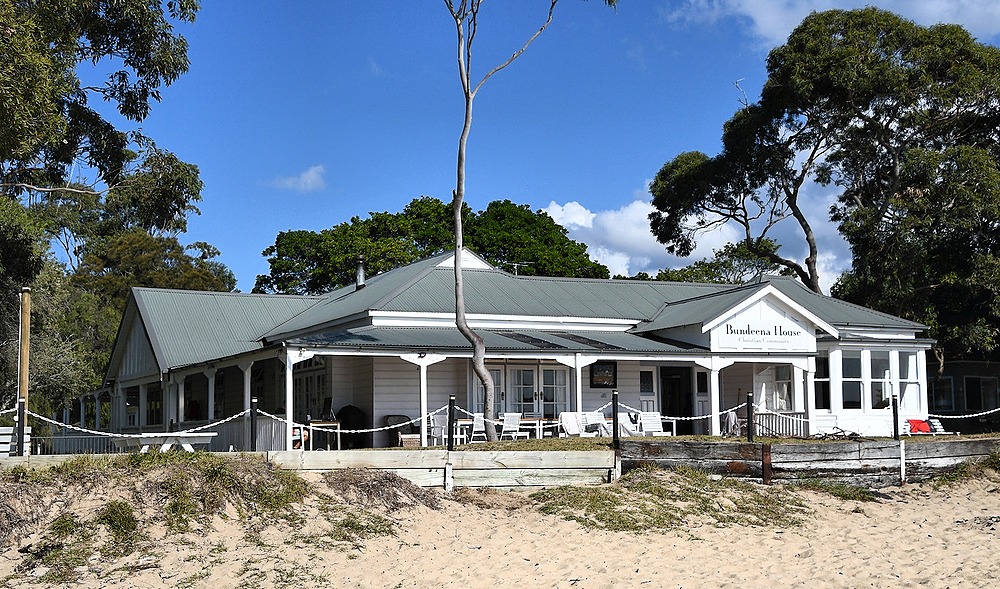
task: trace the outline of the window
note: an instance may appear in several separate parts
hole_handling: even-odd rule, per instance
[[[792,410],[792,370],[791,366],[785,365],[774,366],[774,379],[771,397],[768,401],[768,405],[775,411],[788,411]]]
[[[871,352],[871,385],[870,389],[872,409],[882,409],[890,406],[890,394],[889,390],[890,374],[889,351]]]
[[[931,396],[934,410],[939,411],[954,411],[954,402],[953,379],[950,377],[940,377],[930,383],[932,393]]]
[[[640,393],[653,393],[654,389],[653,372],[651,371],[640,371]]]
[[[998,397],[997,379],[986,377],[965,377],[966,410],[971,411],[985,411],[996,409],[1000,404]]]
[[[843,378],[842,387],[843,409],[862,409],[862,364],[860,352],[844,352],[842,358],[842,374]]]
[[[831,409],[830,392],[830,383],[829,360],[828,356],[816,357],[815,388],[815,403],[816,409]]]

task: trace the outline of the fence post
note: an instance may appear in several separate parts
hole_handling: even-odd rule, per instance
[[[250,411],[250,451],[255,452],[257,451],[257,413],[258,409],[257,407],[258,401],[256,397],[251,398]]]
[[[892,405],[893,425],[893,434],[894,440],[898,441],[900,440],[899,411],[898,396],[894,393],[891,398]]]
[[[455,415],[455,407],[456,399],[454,395],[450,395],[449,398],[448,412],[447,427],[447,449],[449,452],[454,451],[454,439]]]
[[[755,433],[753,399],[753,391],[747,393],[747,435],[748,443],[752,443]]]

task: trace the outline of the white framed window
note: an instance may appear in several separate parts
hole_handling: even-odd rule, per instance
[[[778,365],[774,367],[774,378],[770,397],[767,404],[773,411],[790,411],[793,409],[792,392],[792,367],[788,365]]]
[[[842,407],[845,409],[862,409],[862,357],[860,351],[844,351],[842,355]]]
[[[888,351],[871,351],[871,380],[869,389],[870,393],[871,409],[883,409],[887,407],[891,404],[890,381],[890,355]]]
[[[816,370],[814,378],[815,396],[815,403],[816,409],[831,409],[830,384],[830,377],[829,356],[816,356]]]

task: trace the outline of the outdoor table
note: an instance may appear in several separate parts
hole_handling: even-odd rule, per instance
[[[184,451],[194,452],[194,446],[208,445],[218,432],[158,432],[156,433],[145,433],[132,436],[125,436],[112,438],[117,448],[139,448],[139,453],[148,453],[151,446],[159,446],[159,452],[165,452],[171,449],[174,445],[179,445]]]
[[[313,450],[315,437],[314,426],[323,429],[332,429],[336,430],[336,446],[337,450],[341,450],[341,439],[340,422],[335,420],[333,421],[310,421],[308,426],[309,430],[308,449]],[[322,431],[318,433],[328,434],[329,432]],[[327,444],[327,449],[329,449],[329,444]]]
[[[522,417],[520,423],[521,429],[526,429],[530,432],[534,432],[534,437],[540,439],[544,436],[544,431],[546,426],[550,426],[558,423],[558,420],[554,418],[544,417]]]

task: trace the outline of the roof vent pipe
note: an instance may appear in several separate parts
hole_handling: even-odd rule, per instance
[[[359,255],[357,258],[356,287],[356,290],[360,290],[365,287],[365,272],[364,259],[365,259],[363,255]]]

